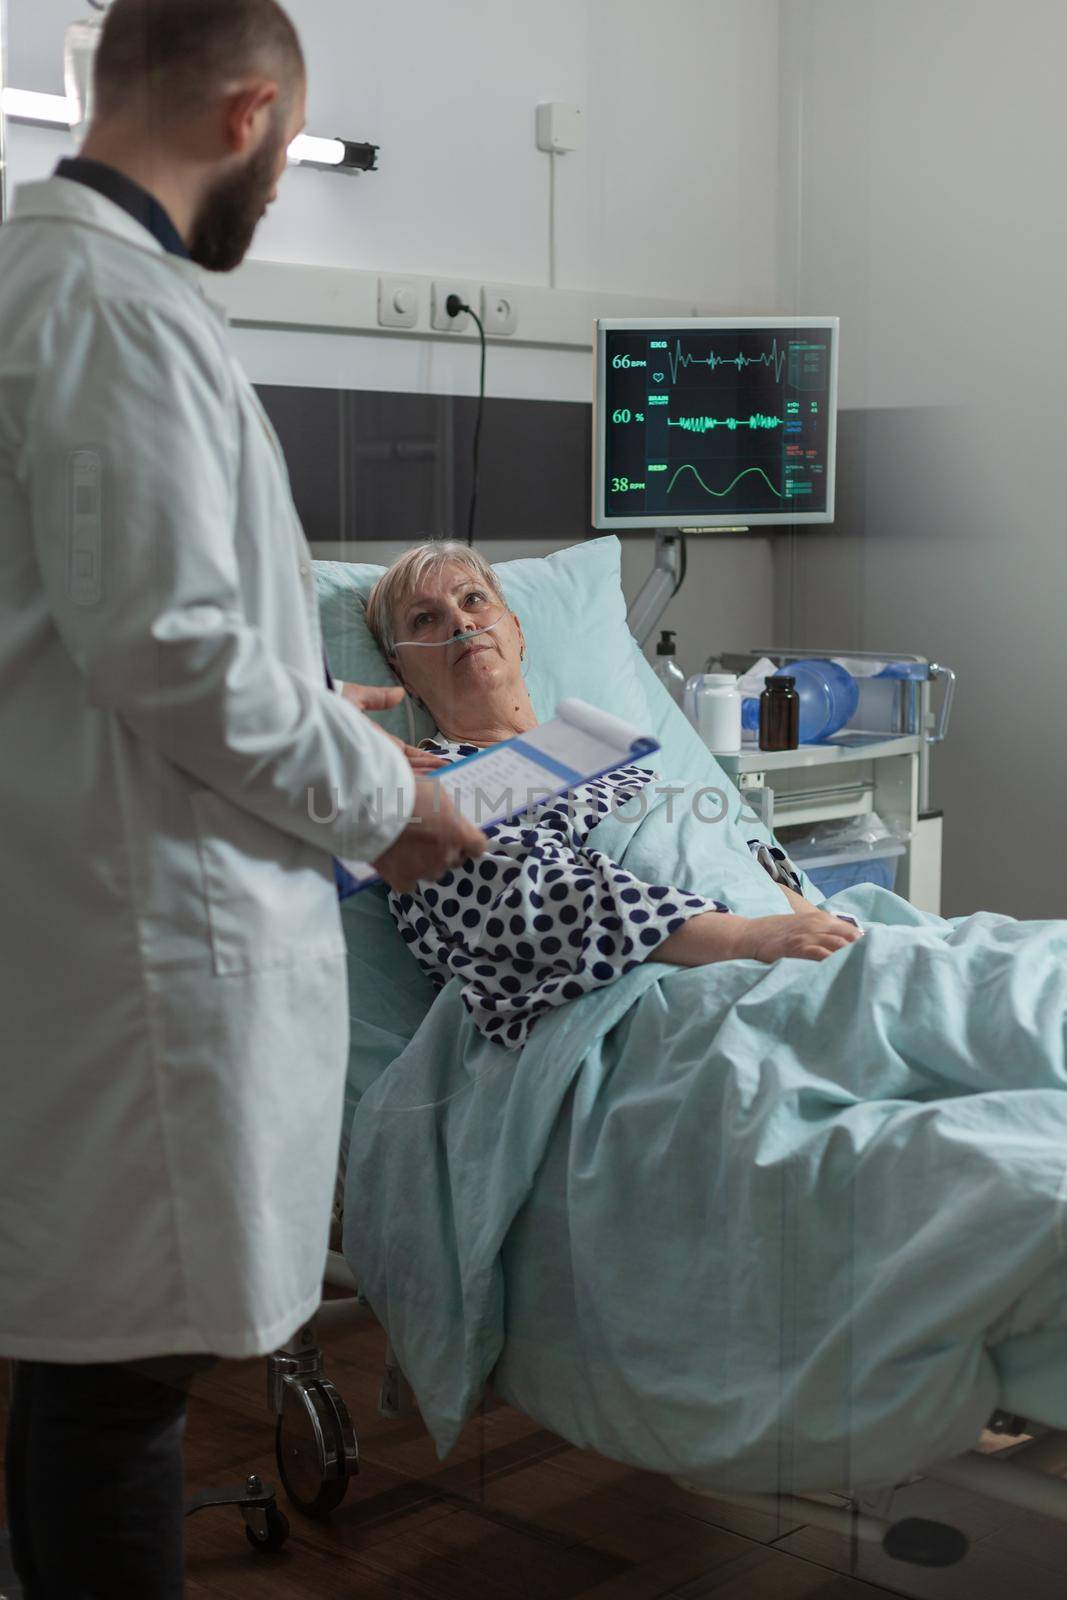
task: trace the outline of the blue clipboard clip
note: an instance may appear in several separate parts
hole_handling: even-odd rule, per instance
[[[347,870],[338,859],[334,857],[333,861],[334,877],[339,900],[343,901],[359,891],[359,882]]]

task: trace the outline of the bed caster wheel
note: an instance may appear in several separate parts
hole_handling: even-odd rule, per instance
[[[333,1383],[321,1378],[290,1378],[285,1381],[282,1409],[276,1424],[275,1446],[278,1469],[287,1497],[298,1510],[311,1517],[326,1517],[341,1504],[347,1490],[349,1478],[358,1471],[358,1446],[349,1414]]]
[[[290,1524],[284,1514],[274,1506],[261,1513],[256,1527],[246,1518],[245,1533],[249,1543],[257,1552],[266,1553],[279,1551],[284,1545],[290,1534]]]

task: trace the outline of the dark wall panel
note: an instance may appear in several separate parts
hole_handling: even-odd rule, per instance
[[[261,388],[258,392],[282,443],[294,497],[309,541],[338,538],[342,519],[343,501],[341,445],[342,431],[342,396],[334,390],[284,387]]]
[[[425,537],[465,537],[472,477],[472,452],[478,400],[470,397],[261,386],[258,392],[283,444],[296,503],[310,541],[416,540]],[[476,537],[499,539],[578,539],[590,534],[590,406],[576,402],[486,399],[482,431]]]

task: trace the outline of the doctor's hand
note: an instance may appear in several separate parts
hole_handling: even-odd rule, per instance
[[[436,881],[450,868],[467,859],[480,857],[488,846],[484,833],[456,813],[440,785],[416,777],[414,807],[411,821],[392,846],[372,864],[388,886],[399,892],[410,892],[419,880]]]
[[[359,710],[364,712],[390,709],[400,704],[406,692],[400,685],[386,686],[368,686],[345,681],[340,687],[341,696]]]
[[[389,709],[401,703],[406,692],[401,686],[367,686],[345,681],[341,687],[341,697],[363,712]],[[449,758],[410,745],[383,729],[379,729],[402,751],[415,775],[432,773],[449,764]]]
[[[402,752],[416,776],[433,773],[450,764],[450,758],[410,745],[390,734],[385,734]]]

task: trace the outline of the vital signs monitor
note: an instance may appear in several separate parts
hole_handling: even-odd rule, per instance
[[[752,317],[687,319],[599,320],[596,331],[596,388],[594,414],[594,526],[600,529],[726,527],[802,522],[825,523],[833,520],[836,429],[838,318],[831,317]]]

